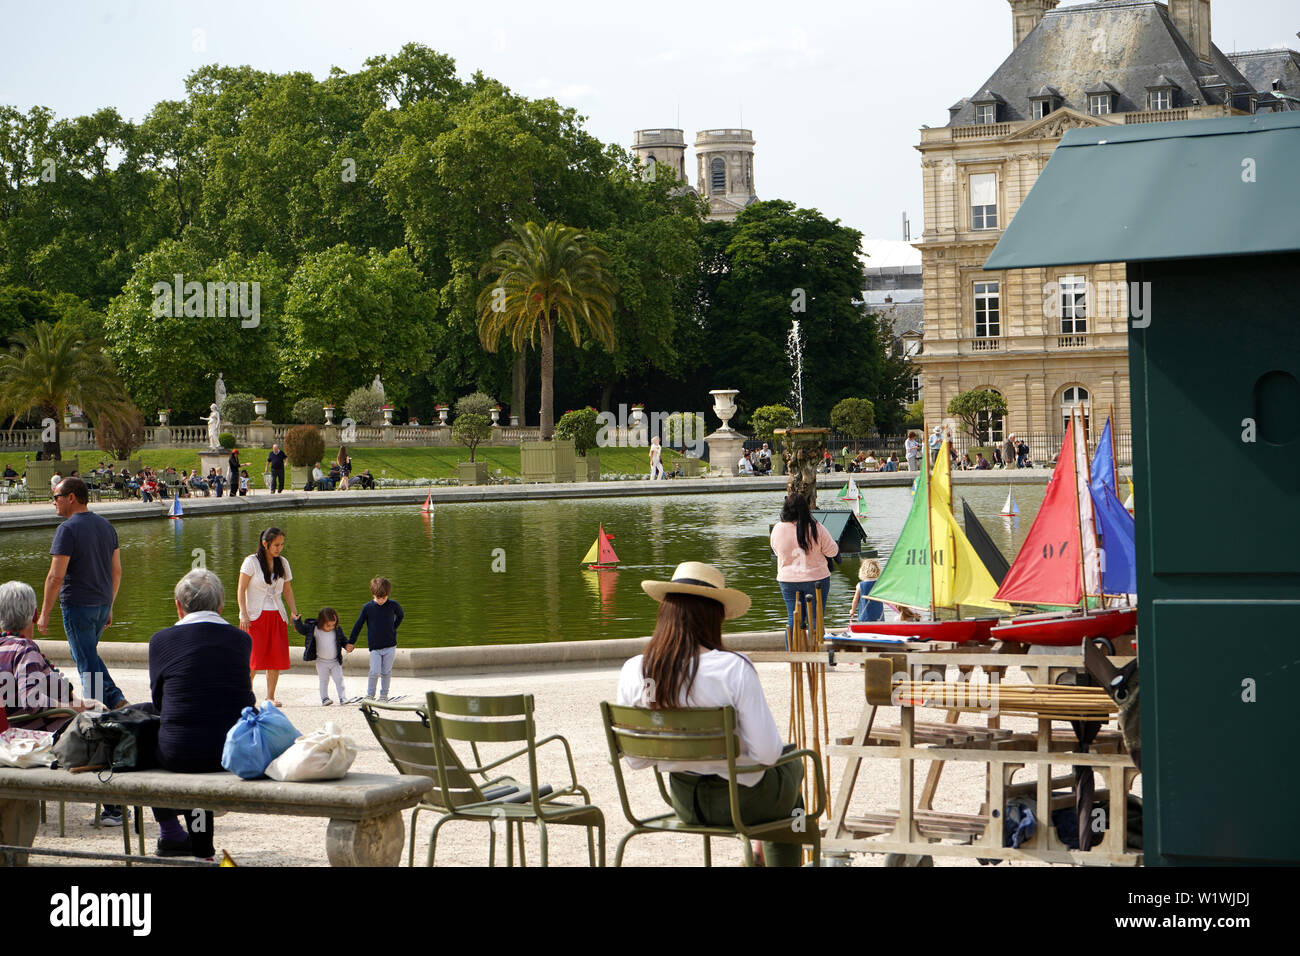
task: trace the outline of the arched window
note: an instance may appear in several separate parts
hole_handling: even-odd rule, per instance
[[[725,162],[723,158],[719,157],[714,157],[710,163],[711,192],[717,194],[726,193],[726,179]]]
[[[1005,416],[993,414],[989,412],[980,412],[977,416],[977,425],[978,439],[981,444],[1000,445],[1005,437]],[[986,391],[1001,395],[996,389],[986,389]]]
[[[1089,427],[1090,405],[1090,394],[1086,388],[1076,385],[1065,387],[1060,396],[1060,406],[1062,425],[1062,434],[1071,419],[1072,412],[1076,408],[1081,409],[1085,427]]]

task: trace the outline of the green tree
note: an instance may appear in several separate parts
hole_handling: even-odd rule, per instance
[[[491,437],[492,424],[487,416],[472,412],[458,415],[452,426],[452,437],[459,442],[469,448],[471,462],[475,462],[475,452],[478,445]]]
[[[608,349],[614,344],[611,316],[616,291],[605,271],[606,254],[591,244],[579,230],[552,222],[542,226],[529,222],[515,229],[516,238],[499,244],[480,272],[480,278],[496,277],[478,296],[480,338],[488,351],[495,351],[505,333],[517,351],[540,338],[541,356],[541,435],[548,440],[553,432],[554,333],[557,325],[566,328],[575,344],[581,343],[583,326]]]
[[[144,445],[146,436],[144,419],[140,410],[128,403],[120,407],[101,414],[96,422],[95,432],[97,446],[118,461],[126,460]]]
[[[830,418],[831,427],[837,431],[855,439],[861,439],[869,437],[875,426],[875,413],[873,403],[867,399],[849,397],[838,402],[831,411]]]
[[[774,440],[774,430],[793,428],[797,422],[796,414],[791,408],[781,405],[770,405],[757,408],[750,415],[749,425],[753,432],[756,439],[766,440],[771,444]]]
[[[947,407],[948,414],[955,416],[962,422],[964,429],[976,442],[981,443],[991,440],[988,430],[990,419],[1001,418],[1007,414],[1008,406],[1003,396],[994,391],[986,389],[975,389],[958,394],[951,399]]]
[[[359,425],[376,425],[382,421],[382,407],[387,400],[378,391],[367,386],[363,386],[355,389],[349,394],[344,404],[344,416]]]
[[[53,324],[38,322],[33,328],[16,332],[13,345],[0,356],[0,415],[15,418],[33,409],[43,418],[53,419],[52,441],[43,441],[44,452],[61,458],[59,434],[63,415],[69,403],[81,406],[94,422],[104,415],[125,414],[126,391],[100,341],[82,339],[75,328],[63,322]]]

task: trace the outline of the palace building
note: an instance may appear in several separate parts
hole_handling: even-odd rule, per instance
[[[1009,409],[1005,419],[985,422],[985,440],[1001,441],[1008,431],[1035,438],[1035,456],[1054,451],[1074,406],[1097,417],[1098,426],[1112,405],[1119,432],[1129,432],[1128,322],[1149,304],[1129,300],[1124,263],[984,273],[983,265],[1060,140],[1068,129],[1205,119],[1300,107],[1300,54],[1283,48],[1226,56],[1211,42],[1211,0],[1109,0],[1058,8],[1058,0],[1011,0],[1014,51],[978,89],[952,106],[946,126],[921,129],[920,150],[924,193],[924,232],[920,244],[924,292],[924,328],[920,353],[914,357],[923,384],[927,424],[952,423],[945,410],[952,397],[970,389],[992,389],[1003,395]]]

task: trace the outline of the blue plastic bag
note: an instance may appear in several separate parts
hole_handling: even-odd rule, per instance
[[[223,748],[221,763],[224,768],[244,779],[258,779],[266,776],[265,771],[268,765],[290,747],[301,734],[281,711],[272,704],[266,703],[260,711],[253,707],[245,707],[240,718],[227,734]]]

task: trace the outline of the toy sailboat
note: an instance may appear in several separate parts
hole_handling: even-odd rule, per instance
[[[1128,487],[1129,493],[1127,498],[1124,502],[1124,507],[1130,514],[1134,514],[1134,492],[1132,480],[1128,478]]]
[[[419,511],[424,514],[432,515],[434,510],[432,502],[432,494],[431,491]]]
[[[179,500],[179,494],[175,492],[173,500],[168,509],[168,517],[172,519],[178,519],[183,517],[183,510]]]
[[[1008,496],[999,515],[1003,517],[1015,517],[1021,512],[1014,498],[1013,491],[1009,488]]]
[[[582,560],[591,570],[613,570],[618,563],[619,559],[612,546],[613,535],[606,533],[601,525],[598,537]]]
[[[860,492],[851,476],[839,493],[840,500],[853,501],[858,501],[860,498]]]

